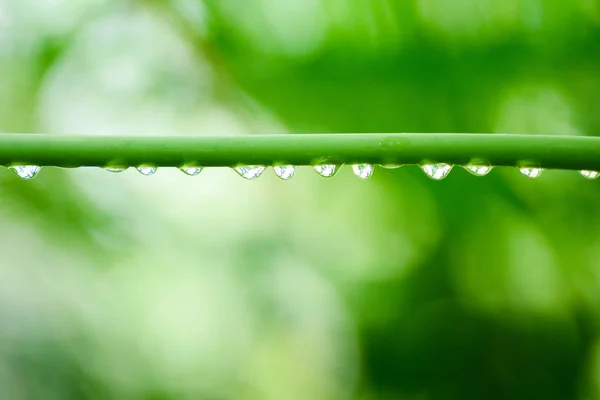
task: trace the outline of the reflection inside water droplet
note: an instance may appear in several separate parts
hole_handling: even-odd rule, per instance
[[[157,171],[157,167],[151,166],[140,166],[136,168],[138,172],[142,174],[143,175],[148,176],[152,175]]]
[[[425,164],[421,166],[422,170],[424,171],[426,175],[435,180],[440,180],[445,178],[449,174],[452,169],[452,166],[444,163],[437,163],[435,164]]]
[[[471,164],[466,166],[465,165],[465,169],[471,173],[476,176],[484,176],[488,174],[492,169],[493,167],[488,165],[478,164]]]
[[[35,177],[38,173],[40,171],[41,167],[33,165],[26,165],[22,166],[12,166],[8,168],[20,177],[20,178],[25,179],[31,179]]]
[[[358,177],[362,179],[366,179],[372,176],[373,172],[373,168],[374,169],[372,164],[353,164],[352,167],[354,174]]]
[[[595,179],[599,177],[600,176],[600,172],[589,170],[582,170],[578,172],[584,177],[588,179]]]
[[[181,171],[187,175],[191,176],[195,176],[199,174],[203,169],[203,167],[197,166],[184,166],[180,168]]]
[[[264,172],[265,168],[264,166],[254,165],[248,165],[246,166],[239,166],[234,168],[234,169],[238,174],[244,178],[249,180],[253,180],[257,178]]]
[[[334,176],[337,171],[337,166],[333,164],[320,164],[322,165],[317,165],[313,166],[313,169],[320,175],[324,177],[330,177]]]
[[[533,179],[534,179],[540,176],[542,172],[542,168],[526,167],[523,167],[519,168],[520,173],[528,178]]]
[[[285,180],[292,178],[295,172],[295,166],[291,165],[285,165],[281,166],[274,166],[273,168],[277,176],[282,179]]]

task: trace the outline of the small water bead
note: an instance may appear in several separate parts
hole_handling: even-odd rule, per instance
[[[248,180],[253,180],[259,177],[265,170],[265,166],[251,165],[245,166],[238,166],[233,169],[242,177]]]
[[[476,176],[484,176],[488,174],[492,169],[494,167],[487,165],[475,164],[471,164],[466,166],[465,165],[465,169],[471,173]]]
[[[595,179],[599,177],[600,176],[600,172],[596,171],[586,170],[582,170],[578,172],[584,177],[588,179]]]
[[[22,166],[12,166],[8,168],[21,178],[24,179],[31,179],[35,177],[39,172],[41,168],[40,166],[30,165],[26,165]]]
[[[183,166],[185,167],[181,167],[180,170],[187,175],[191,176],[195,176],[199,174],[203,169],[203,167],[197,166]]]
[[[294,173],[295,173],[296,167],[292,165],[285,165],[281,166],[274,166],[273,168],[275,172],[278,177],[284,180],[287,180],[293,177]]]
[[[519,168],[520,173],[528,178],[533,179],[534,179],[540,176],[542,172],[542,168],[530,167],[523,167]]]
[[[403,165],[401,164],[380,164],[381,167],[385,169],[397,169],[401,167]]]
[[[374,169],[372,164],[353,164],[352,167],[354,174],[358,177],[362,179],[366,179],[372,176],[373,172]]]
[[[435,164],[427,164],[421,165],[422,170],[424,171],[426,175],[435,180],[440,180],[445,178],[449,174],[452,169],[452,166],[444,163],[437,163]]]
[[[138,172],[145,176],[149,176],[154,174],[157,170],[157,167],[149,166],[140,166],[136,168]]]
[[[337,166],[333,164],[320,164],[322,165],[317,165],[313,166],[313,169],[320,175],[324,177],[331,177],[335,175],[337,171]]]
[[[104,167],[103,169],[110,172],[117,173],[122,172],[128,169],[128,167],[114,166],[110,166],[108,167]]]

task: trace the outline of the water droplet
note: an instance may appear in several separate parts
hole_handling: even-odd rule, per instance
[[[245,166],[239,166],[234,168],[234,169],[238,174],[244,178],[249,180],[253,180],[257,178],[264,172],[265,168],[264,166],[254,165],[247,165]]]
[[[292,178],[295,172],[295,166],[291,165],[285,165],[281,166],[274,166],[273,168],[277,176],[282,179],[285,180]]]
[[[140,166],[136,168],[138,172],[142,174],[143,175],[148,176],[152,175],[157,171],[157,167],[151,166]]]
[[[399,164],[380,164],[381,167],[385,169],[396,169],[401,167],[403,165]]]
[[[125,171],[128,167],[115,166],[112,166],[108,167],[104,167],[105,170],[110,172],[117,173]]]
[[[8,168],[20,177],[20,178],[25,179],[31,179],[35,177],[37,175],[41,168],[40,166],[30,165],[26,165],[22,166],[12,166]]]
[[[366,179],[372,176],[373,172],[374,169],[372,164],[353,164],[352,167],[354,174],[358,177],[362,179]]]
[[[534,179],[540,176],[542,172],[542,168],[532,167],[520,167],[519,169],[520,173],[528,178],[533,179]]]
[[[439,163],[435,164],[427,164],[421,165],[422,170],[432,179],[436,180],[440,180],[445,178],[449,174],[452,169],[452,166],[444,163]]]
[[[195,176],[199,174],[203,169],[203,167],[197,166],[183,166],[185,167],[181,167],[180,170],[187,175],[191,176]]]
[[[588,179],[595,179],[599,177],[600,176],[600,172],[588,170],[582,170],[578,172],[584,177]]]
[[[323,164],[321,165],[317,165],[313,166],[314,170],[320,175],[324,177],[330,177],[334,176],[337,171],[337,166],[332,164]]]
[[[476,176],[484,176],[488,174],[492,169],[493,167],[488,165],[478,164],[470,164],[466,166],[465,165],[465,169],[471,173]]]

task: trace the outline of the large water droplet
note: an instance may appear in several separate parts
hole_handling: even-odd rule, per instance
[[[449,174],[452,169],[452,166],[444,163],[438,163],[434,164],[427,164],[421,165],[422,170],[432,179],[436,180],[440,180],[445,178]]]
[[[599,177],[600,176],[600,172],[588,170],[582,170],[578,172],[584,177],[588,179],[595,179]]]
[[[331,177],[335,175],[337,171],[337,166],[333,164],[320,164],[322,165],[317,165],[313,166],[313,169],[320,175],[324,177]]]
[[[105,170],[110,172],[117,173],[125,171],[128,167],[114,166],[108,166],[103,168],[105,169]]]
[[[380,164],[381,167],[385,169],[396,169],[401,167],[403,165],[401,164]]]
[[[203,169],[203,167],[197,166],[184,166],[180,168],[181,171],[187,175],[191,176],[195,176],[199,174]]]
[[[264,166],[254,165],[247,165],[245,166],[239,166],[234,168],[234,169],[238,174],[244,178],[249,180],[253,180],[257,178],[264,172],[265,168]]]
[[[488,165],[478,164],[470,164],[466,166],[465,165],[465,169],[471,173],[476,176],[484,176],[488,174],[492,169],[493,167]]]
[[[540,176],[542,172],[542,168],[532,167],[520,167],[519,169],[520,173],[528,178],[533,179],[534,179]]]
[[[372,164],[353,164],[352,167],[354,174],[358,177],[362,179],[366,179],[372,176],[373,172],[373,168],[374,169]]]
[[[142,174],[143,175],[148,176],[152,175],[157,171],[157,167],[151,166],[140,166],[136,168],[138,172]]]
[[[282,179],[285,180],[292,178],[295,172],[295,166],[291,165],[285,165],[281,166],[274,166],[273,168],[277,176]]]
[[[37,175],[41,168],[40,166],[30,165],[26,165],[22,166],[12,166],[8,168],[20,177],[20,178],[25,179],[31,179],[35,177]]]

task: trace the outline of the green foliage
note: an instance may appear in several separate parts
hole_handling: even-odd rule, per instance
[[[53,398],[436,399],[598,398],[600,394],[600,288],[598,185],[569,172],[552,171],[535,180],[524,179],[516,170],[496,169],[480,180],[459,169],[439,183],[425,178],[415,167],[376,172],[371,180],[359,181],[344,169],[330,181],[299,170],[290,183],[270,175],[249,183],[215,168],[193,178],[163,169],[148,179],[131,170],[115,175],[96,169],[69,171],[50,168],[33,181],[24,182],[1,169],[0,398]],[[592,136],[600,132],[600,51],[600,8],[595,1],[341,0],[214,0],[62,1],[10,0],[1,6],[0,81],[0,131],[144,136],[307,133],[476,132]]]

